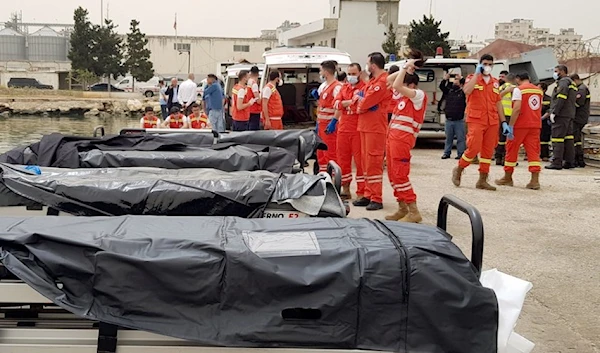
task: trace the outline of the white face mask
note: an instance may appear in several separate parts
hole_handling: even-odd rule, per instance
[[[282,86],[283,85],[283,81],[281,80],[282,79],[278,80],[278,86]]]
[[[358,83],[359,79],[359,77],[357,76],[349,75],[347,76],[347,80],[350,84],[354,85]]]
[[[321,75],[320,76],[320,80],[321,82],[325,82],[326,80],[325,76]]]
[[[370,75],[370,73],[371,73],[369,69],[369,65],[367,63],[365,66],[365,70],[364,70],[366,73]]]
[[[490,75],[492,71],[492,67],[490,66],[484,66],[484,70],[483,74],[487,76],[488,75]]]

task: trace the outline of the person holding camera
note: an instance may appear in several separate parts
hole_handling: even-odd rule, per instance
[[[445,127],[446,138],[444,151],[442,159],[449,159],[455,138],[457,142],[457,160],[461,158],[466,148],[466,134],[465,130],[464,117],[466,106],[466,97],[463,90],[465,79],[459,74],[455,75],[453,82],[449,73],[446,73],[439,87],[444,94],[445,98],[445,105],[444,110],[446,118]]]

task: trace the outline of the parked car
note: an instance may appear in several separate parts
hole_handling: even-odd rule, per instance
[[[51,85],[44,84],[40,83],[37,79],[31,78],[11,78],[8,83],[8,87],[23,88],[30,87],[28,88],[47,89],[53,89],[53,86]]]
[[[106,83],[99,83],[89,87],[90,92],[91,91],[95,91],[108,92],[108,86],[110,86]],[[113,85],[111,85],[111,92],[126,92],[123,90],[118,88]]]

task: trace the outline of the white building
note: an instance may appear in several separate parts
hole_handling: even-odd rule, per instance
[[[577,55],[579,52],[584,51],[584,47],[582,39],[583,37],[575,32],[574,28],[560,29],[558,34],[551,33],[549,28],[535,28],[533,20],[519,19],[513,19],[511,22],[497,23],[495,27],[495,39],[502,39],[519,42],[531,45],[549,47],[553,48],[556,54],[566,59]]]
[[[262,62],[262,53],[277,46],[277,39],[259,38],[231,38],[156,36],[148,35],[148,48],[151,52],[151,60],[154,66],[155,74],[163,76],[171,76],[186,77],[188,70],[202,78],[211,73],[218,74],[217,69],[220,63],[225,62],[235,63],[244,60],[251,62]]]
[[[382,51],[381,47],[390,24],[398,25],[399,0],[330,0],[330,12],[328,17],[289,30],[279,34],[278,40],[281,45],[292,46],[302,46],[306,45],[325,46],[336,48],[349,53],[355,62],[365,63],[369,53]]]

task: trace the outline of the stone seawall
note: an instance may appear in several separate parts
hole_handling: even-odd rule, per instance
[[[121,114],[126,115],[136,114],[143,111],[146,106],[152,106],[157,113],[160,113],[160,106],[157,101],[145,99],[100,98],[92,99],[65,97],[0,97],[0,116],[9,117],[15,115],[47,115],[52,116],[69,115],[98,116],[106,114],[109,115]]]

